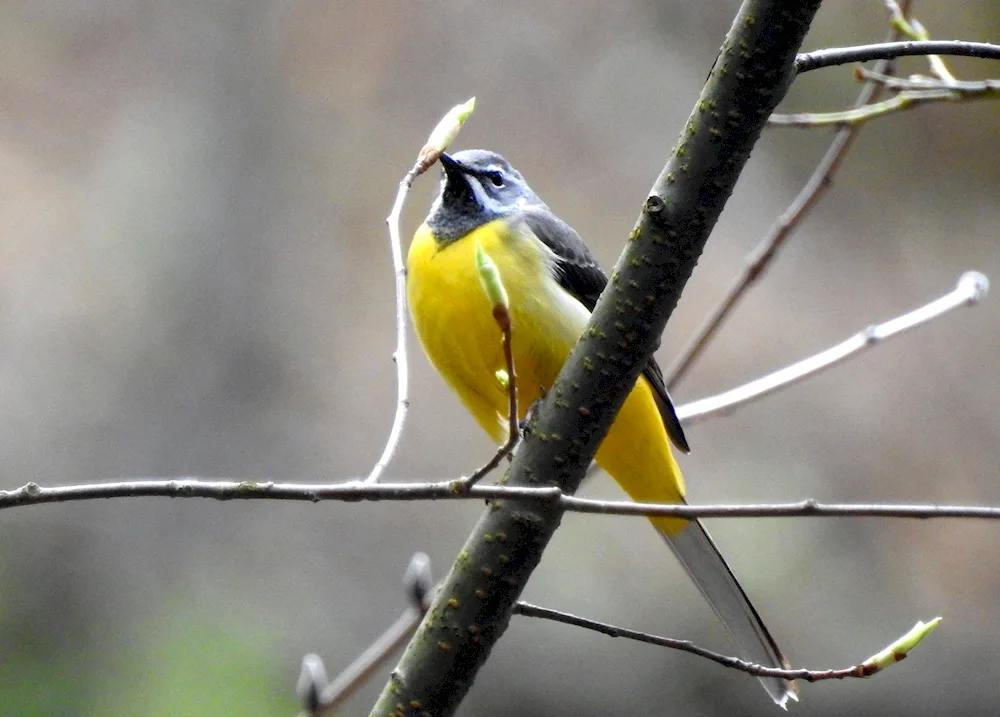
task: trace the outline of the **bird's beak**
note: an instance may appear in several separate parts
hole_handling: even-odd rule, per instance
[[[475,196],[471,186],[467,168],[461,163],[446,153],[441,153],[439,160],[445,172],[446,179],[443,194],[445,199],[451,201],[474,200]]]
[[[449,179],[456,178],[456,179],[464,174],[464,166],[447,153],[442,152],[439,159]]]

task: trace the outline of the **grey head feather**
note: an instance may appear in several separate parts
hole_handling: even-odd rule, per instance
[[[444,174],[439,195],[435,200],[426,221],[438,242],[443,246],[456,241],[477,228],[496,219],[516,213],[527,207],[547,208],[516,169],[499,154],[488,150],[474,149],[459,152],[453,155],[443,155],[441,159]]]

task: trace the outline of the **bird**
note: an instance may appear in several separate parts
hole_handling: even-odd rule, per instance
[[[577,232],[545,204],[516,169],[497,152],[475,149],[439,155],[443,171],[440,190],[409,246],[407,258],[407,301],[415,331],[428,359],[490,438],[502,442],[508,429],[509,396],[498,375],[507,366],[490,304],[476,269],[477,246],[494,261],[508,296],[520,418],[553,384],[571,350],[580,337],[608,279]],[[597,451],[594,459],[635,501],[674,504],[686,502],[684,479],[671,451],[671,443],[686,454],[690,449],[656,361],[651,357]],[[654,516],[650,520],[735,640],[745,660],[769,667],[788,668],[788,663],[701,521]],[[781,707],[798,696],[795,682],[779,678],[759,678],[769,695]]]

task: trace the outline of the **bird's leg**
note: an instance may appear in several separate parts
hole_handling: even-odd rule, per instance
[[[518,425],[522,440],[526,438],[532,433],[531,424],[535,417],[541,402],[547,395],[547,388],[543,386],[539,386],[539,395],[528,408],[523,419],[522,418]],[[512,460],[512,455],[508,455],[508,460]]]

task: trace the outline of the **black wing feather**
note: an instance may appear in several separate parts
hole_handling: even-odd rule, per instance
[[[523,219],[534,234],[559,257],[558,278],[560,285],[592,312],[601,293],[608,283],[608,279],[577,232],[544,206],[525,208],[522,213]],[[653,390],[667,433],[676,447],[686,453],[690,451],[684,432],[666,388],[662,372],[655,359],[651,357],[642,373]]]

